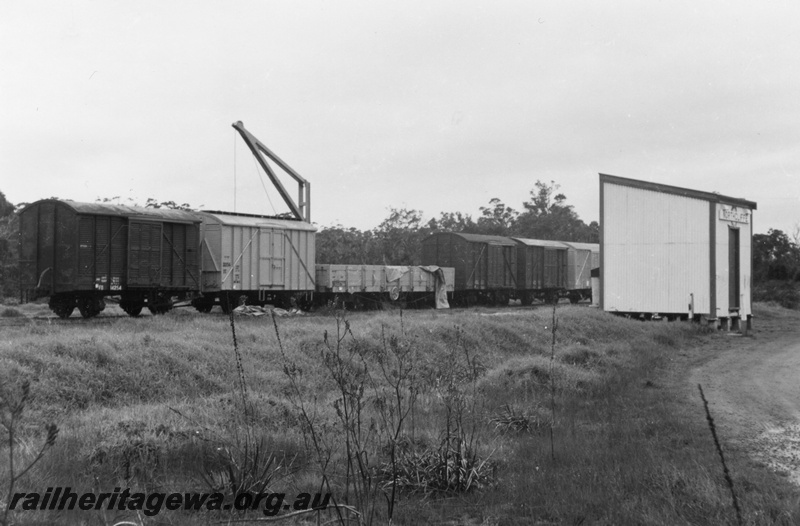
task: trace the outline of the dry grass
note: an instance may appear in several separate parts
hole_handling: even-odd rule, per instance
[[[560,306],[554,364],[550,364],[551,310],[519,310],[493,316],[486,310],[406,312],[349,314],[353,342],[375,377],[363,396],[365,429],[382,417],[375,400],[391,382],[376,367],[387,334],[397,336],[418,355],[415,405],[396,444],[404,481],[421,472],[434,477],[449,412],[466,403],[460,426],[474,437],[471,454],[489,470],[467,493],[399,491],[392,519],[398,524],[461,522],[496,524],[718,524],[732,521],[731,503],[704,426],[704,414],[672,401],[674,392],[666,388],[673,355],[715,336],[690,323],[645,323],[613,317],[586,307]],[[335,447],[343,432],[335,407],[342,394],[320,358],[325,348],[323,333],[335,334],[335,319],[325,315],[277,320],[286,357],[282,355],[270,319],[236,319],[236,334],[250,410],[245,418],[229,319],[221,314],[201,315],[180,311],[165,316],[115,320],[112,324],[33,325],[6,328],[0,339],[0,374],[7,383],[23,378],[31,380],[31,396],[23,431],[31,441],[42,439],[42,424],[55,419],[61,431],[52,452],[19,484],[30,492],[61,484],[75,489],[108,491],[115,486],[182,491],[207,491],[208,481],[223,476],[238,451],[258,449],[262,460],[252,471],[264,471],[274,492],[322,491],[318,459],[292,393],[299,393],[329,447],[329,484],[336,499],[346,494],[342,482],[348,455]],[[736,457],[729,460],[747,524],[791,524],[800,519],[796,497],[776,478]],[[478,374],[449,391],[442,388],[448,364],[463,363],[465,351]],[[375,476],[392,477],[386,441],[364,443]],[[127,517],[74,512],[61,518],[68,523],[108,524]],[[177,524],[197,524],[217,517],[164,512],[158,518]],[[554,457],[550,458],[550,387],[555,387]],[[377,494],[374,523],[386,521],[384,486]],[[283,370],[286,358],[302,373],[293,380]],[[240,481],[253,474],[237,472]],[[6,465],[0,460],[0,481]]]

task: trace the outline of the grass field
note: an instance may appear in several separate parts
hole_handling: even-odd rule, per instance
[[[15,470],[29,462],[46,438],[45,425],[54,421],[59,429],[58,439],[31,471],[15,483],[14,492],[44,492],[47,487],[70,486],[75,491],[111,492],[115,487],[168,492],[253,491],[331,493],[336,503],[353,506],[362,523],[435,524],[736,524],[735,512],[699,399],[686,399],[682,377],[707,340],[724,337],[692,323],[644,323],[608,315],[591,308],[560,305],[554,314],[552,309],[493,311],[481,310],[322,314],[285,318],[235,318],[235,346],[230,318],[221,314],[201,315],[182,310],[164,316],[53,324],[38,322],[0,327],[0,377],[7,401],[27,379],[31,393],[15,423]],[[798,490],[740,454],[729,454],[728,463],[746,524],[800,524]],[[66,512],[16,511],[7,516],[18,523],[65,524],[196,524],[264,517],[263,512],[163,511],[152,518],[140,512],[95,510]],[[10,472],[7,433],[0,429],[0,511],[5,507]],[[299,515],[283,522],[357,521],[350,510]],[[28,316],[31,308],[20,305],[13,310]]]

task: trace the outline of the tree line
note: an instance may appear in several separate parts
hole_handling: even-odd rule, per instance
[[[480,207],[477,217],[459,212],[442,212],[439,217],[425,222],[421,210],[390,208],[389,216],[374,229],[365,231],[341,226],[324,227],[317,234],[317,259],[319,263],[341,264],[345,263],[369,264],[416,265],[421,262],[421,241],[430,234],[441,232],[454,232],[565,241],[597,243],[599,239],[599,226],[597,222],[586,223],[580,219],[555,182],[537,181],[527,200],[523,202],[521,211],[517,211],[496,198],[491,199],[487,206]]]

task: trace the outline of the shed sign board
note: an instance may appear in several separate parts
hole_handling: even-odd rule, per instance
[[[734,208],[721,208],[719,211],[719,218],[723,220],[740,223],[749,224],[749,213],[747,210]]]

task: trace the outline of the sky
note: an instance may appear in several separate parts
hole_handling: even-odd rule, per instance
[[[201,209],[273,214],[288,210],[269,184],[231,124],[241,119],[248,130],[311,183],[311,219],[319,225],[374,229],[396,208],[419,209],[426,220],[455,210],[477,217],[493,197],[520,211],[537,181],[555,182],[584,222],[599,220],[599,172],[741,197],[759,203],[753,221],[757,234],[774,227],[791,233],[800,222],[800,2],[693,1],[357,1],[10,1],[0,2],[0,189],[13,204],[54,197],[90,202],[119,196],[119,203],[143,203],[149,198],[188,204]],[[292,197],[297,193],[294,181],[282,177]]]

